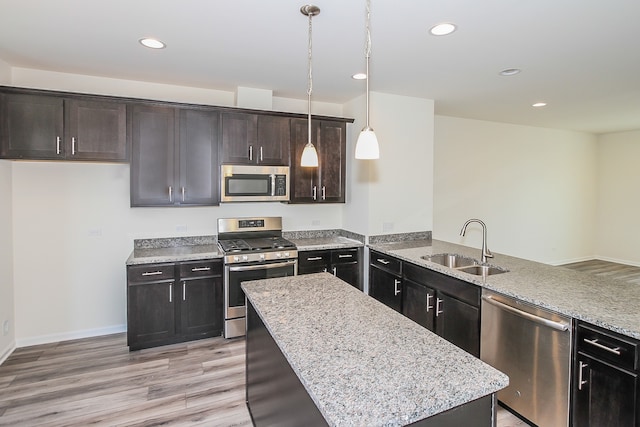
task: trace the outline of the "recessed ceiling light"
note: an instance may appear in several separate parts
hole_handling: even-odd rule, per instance
[[[367,77],[368,76],[364,73],[357,73],[353,75],[352,78],[356,80],[365,80]]]
[[[548,104],[544,102],[538,102],[531,105],[536,108],[544,107]]]
[[[437,36],[441,36],[450,34],[456,30],[456,25],[452,23],[441,23],[434,26],[430,29],[430,33],[433,35]]]
[[[508,69],[501,70],[499,74],[503,76],[510,76],[518,74],[522,71],[521,70],[516,68],[508,68]]]
[[[154,49],[162,49],[166,47],[165,43],[159,40],[152,38],[143,38],[138,41],[143,45],[143,46]]]

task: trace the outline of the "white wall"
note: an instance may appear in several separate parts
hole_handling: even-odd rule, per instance
[[[640,158],[640,130],[629,132],[623,132],[600,135],[598,139],[598,178],[597,223],[597,244],[596,253],[598,258],[618,262],[635,265],[640,265],[640,253],[639,249],[640,235],[640,227],[637,222],[640,217],[640,168],[637,163]]]
[[[12,186],[12,163],[8,161],[0,160],[0,199],[3,201],[0,204],[0,363],[8,356],[15,346],[15,331],[14,290],[13,267],[13,238],[12,225],[13,221]],[[5,321],[9,328],[6,335],[4,329]]]
[[[470,224],[465,239],[458,236],[462,226],[468,218],[480,218],[488,225],[488,248],[497,252],[552,264],[592,258],[595,249],[596,171],[597,141],[593,134],[530,127],[441,116],[436,116],[435,145],[434,238],[479,248],[481,244],[481,228]]]

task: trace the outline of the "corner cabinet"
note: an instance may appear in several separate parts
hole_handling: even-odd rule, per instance
[[[222,335],[222,260],[206,260],[191,262],[152,264],[129,266],[127,270],[127,338],[129,349],[133,350]]]
[[[127,161],[126,115],[127,104],[119,101],[76,95],[62,96],[54,92],[0,89],[0,157],[10,159],[56,160],[122,162]]]
[[[640,427],[640,382],[638,377],[640,373],[639,356],[640,341],[582,322],[578,322],[575,335],[575,359],[573,379],[573,398],[572,425],[576,427]]]
[[[290,136],[290,118],[285,116],[276,116],[264,114],[240,113],[222,112],[221,117],[220,142],[220,152],[221,162],[227,164],[272,165],[289,165]]]
[[[131,163],[131,206],[210,206],[219,204],[218,138],[219,112],[205,109],[176,108],[167,106],[141,104],[132,106],[128,124],[132,150]]]
[[[361,281],[361,257],[362,248],[345,248],[343,249],[332,249],[303,251],[299,251],[298,256],[298,275],[323,272],[328,272],[357,288],[362,290]]]
[[[370,251],[369,284],[369,295],[388,306],[397,311],[402,312],[403,289],[402,282],[402,271],[403,263],[402,261],[375,251]]]
[[[346,123],[328,120],[312,120],[312,141],[318,151],[319,167],[300,167],[300,161],[304,147],[308,141],[308,121],[304,119],[292,119],[291,124],[291,185],[290,189],[291,195],[290,203],[345,203],[346,163]]]

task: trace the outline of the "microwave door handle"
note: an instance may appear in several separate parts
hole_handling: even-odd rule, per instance
[[[271,196],[275,196],[276,179],[276,175],[275,174],[271,174],[270,176],[271,180]]]

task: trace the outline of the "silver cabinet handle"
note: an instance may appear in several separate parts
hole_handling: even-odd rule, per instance
[[[253,160],[253,147],[251,144],[249,147],[249,160]]]
[[[578,390],[582,390],[582,386],[587,384],[588,381],[584,380],[583,377],[583,369],[588,367],[588,364],[584,363],[581,360],[579,363],[579,367]]]
[[[313,188],[313,200],[317,200],[317,186],[314,185]]]
[[[350,254],[340,254],[339,253],[338,258],[351,258],[354,256]]]
[[[76,146],[76,138],[74,137],[71,138],[72,146],[72,155],[75,155],[76,153],[75,144]]]
[[[307,261],[313,261],[322,260],[323,258],[319,256],[317,257],[311,257],[307,258]]]
[[[60,154],[60,145],[61,139],[58,135],[56,138],[56,154]]]
[[[181,187],[182,198],[182,202],[185,202],[185,187]]]
[[[586,338],[583,339],[584,342],[592,345],[598,348],[609,352],[618,356],[621,356],[620,347],[618,347],[612,348],[599,343],[597,339],[590,340]]]
[[[152,272],[146,272],[142,273],[142,276],[152,276],[164,274],[163,273],[162,271],[154,271]]]
[[[333,275],[336,276],[337,276],[337,268],[335,267],[333,267],[332,272],[333,270]]]
[[[263,148],[264,147],[260,146],[259,153],[259,159],[261,163],[263,160]]]
[[[378,262],[384,265],[388,265],[390,262],[388,260],[379,258],[378,257],[377,262]]]
[[[442,299],[438,298],[436,298],[436,317],[440,314],[444,314],[442,313],[445,311],[441,310],[441,305],[443,301]]]
[[[397,279],[394,279],[394,295],[396,296],[401,293],[401,289],[400,291],[399,286],[401,283],[401,281]]]
[[[173,191],[172,186],[169,186],[169,201],[170,203],[173,202]]]
[[[173,301],[173,284],[170,284],[169,287],[169,302],[172,303]]]
[[[183,301],[186,301],[186,283],[184,280],[182,284],[183,285],[182,287]]]
[[[212,269],[209,267],[195,267],[190,270],[193,272],[205,271],[209,271]]]
[[[324,185],[322,187],[322,200],[326,200],[326,189]]]
[[[426,312],[428,312],[433,309],[433,307],[430,303],[430,299],[434,296],[428,293],[426,295]]]

